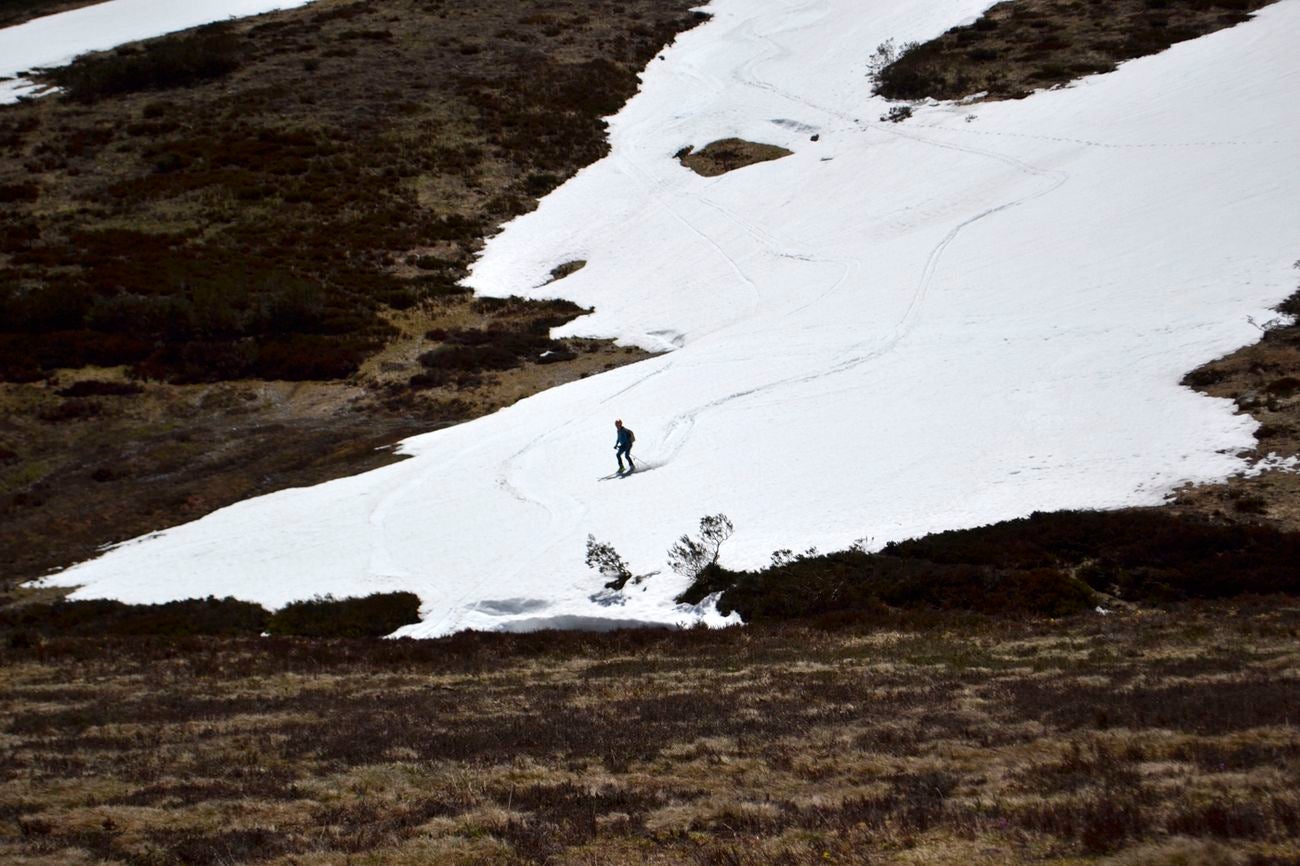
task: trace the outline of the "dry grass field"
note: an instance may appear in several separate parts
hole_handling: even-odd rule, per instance
[[[1293,597],[1257,599],[1026,621],[937,614],[881,615],[846,624],[765,626],[719,631],[458,636],[440,641],[309,641],[294,639],[7,638],[0,693],[0,859],[7,863],[236,864],[860,864],[1300,864],[1300,606]]]

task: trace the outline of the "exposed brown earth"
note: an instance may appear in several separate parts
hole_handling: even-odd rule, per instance
[[[287,639],[59,639],[31,644],[11,638],[1,676],[0,857],[7,863],[240,864],[756,864],[893,863],[956,864],[1214,864],[1292,866],[1300,862],[1299,610],[1294,599],[1266,599],[1028,623],[934,616],[819,629],[807,626],[611,634],[465,635],[441,641],[315,642]]]
[[[675,154],[680,163],[700,175],[706,177],[715,177],[747,166],[792,155],[790,150],[774,145],[751,142],[736,138],[728,138],[712,142],[697,151],[690,145]]]

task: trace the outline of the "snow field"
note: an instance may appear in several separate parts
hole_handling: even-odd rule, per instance
[[[922,106],[905,124],[878,123],[889,104],[868,94],[865,59],[880,41],[924,39],[982,11],[983,1],[715,0],[713,21],[684,35],[643,73],[643,90],[611,122],[612,155],[579,174],[490,241],[469,282],[483,295],[565,296],[597,310],[557,331],[670,351],[666,355],[540,394],[486,418],[405,441],[410,460],[356,477],[251,500],[114,550],[48,579],[77,593],[140,602],[228,593],[273,606],[317,594],[410,590],[421,595],[423,621],[398,633],[430,637],[465,628],[506,629],[639,622],[722,622],[716,612],[673,605],[685,582],[666,568],[666,549],[705,514],[727,513],[738,530],[722,551],[728,567],[760,567],[777,547],[839,549],[864,536],[873,544],[1055,509],[1157,504],[1179,483],[1211,481],[1244,469],[1254,421],[1177,384],[1189,369],[1257,338],[1254,318],[1294,290],[1300,115],[1294,108],[1300,65],[1288,35],[1300,27],[1300,0],[1283,0],[1248,22],[1074,85],[1009,103]],[[691,174],[670,158],[680,147],[733,136],[784,146],[795,155],[708,180]],[[582,562],[587,533],[614,545],[636,573],[659,572],[614,600]],[[636,431],[639,473],[610,481],[616,416]],[[540,289],[552,267],[580,257],[587,267]]]

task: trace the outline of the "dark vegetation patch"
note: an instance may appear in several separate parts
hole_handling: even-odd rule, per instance
[[[644,630],[606,633],[462,634],[434,641],[185,636],[43,636],[4,653],[6,691],[0,702],[0,812],[12,830],[0,838],[0,857],[72,861],[79,849],[105,860],[146,863],[259,862],[266,859],[442,862],[446,850],[460,863],[572,863],[598,850],[601,863],[813,864],[914,859],[945,863],[954,850],[997,851],[1002,863],[1043,863],[1116,854],[1123,863],[1276,863],[1300,835],[1294,779],[1300,768],[1300,740],[1285,720],[1297,712],[1295,641],[1300,615],[1293,598],[1275,596],[1048,622],[904,611],[835,626],[780,623],[725,630]]]
[[[267,631],[274,635],[325,638],[381,637],[419,619],[419,598],[410,592],[377,593],[363,597],[337,599],[330,596],[290,604],[272,614],[260,605],[228,597],[177,601],[151,605],[126,604],[110,600],[61,601],[0,607],[0,631],[13,631],[11,639],[26,645],[36,636],[198,636],[255,636]]]
[[[1300,311],[1300,290],[1276,307],[1280,316],[1258,323],[1262,339],[1194,370],[1184,377],[1183,385],[1217,397],[1232,399],[1241,413],[1248,413],[1260,423],[1255,434],[1258,444],[1249,459],[1255,460],[1271,455],[1281,459],[1300,454],[1300,322],[1294,318]],[[1267,470],[1257,474],[1235,476],[1218,485],[1189,486],[1179,491],[1172,508],[1180,513],[1200,513],[1218,521],[1256,523],[1300,532],[1300,473]]]
[[[701,176],[714,177],[751,165],[792,155],[792,151],[778,146],[747,141],[735,138],[728,138],[712,142],[697,151],[691,145],[679,150],[675,155],[680,163]]]
[[[265,629],[268,613],[259,605],[230,598],[177,601],[155,605],[132,605],[110,600],[63,601],[0,608],[0,628],[20,632],[23,640],[30,640],[31,634],[74,636],[114,635],[121,636],[145,635],[168,636],[203,635],[257,635]]]
[[[1021,98],[1036,89],[1063,84],[1085,75],[1109,71],[1125,60],[1158,53],[1173,44],[1241,23],[1273,0],[1116,0],[1106,3],[1078,3],[1071,0],[1015,0],[994,5],[974,23],[953,28],[925,44],[883,45],[874,58],[876,93],[891,99],[959,99],[983,92],[994,98]]]
[[[374,593],[366,597],[339,599],[328,596],[307,601],[292,602],[271,615],[266,629],[273,634],[315,637],[382,637],[405,625],[418,622],[420,603],[418,596],[408,592]]]
[[[544,320],[536,326],[524,331],[503,328],[436,330],[428,333],[426,337],[444,344],[421,355],[418,360],[427,370],[466,373],[512,369],[530,361],[543,362],[552,355],[569,351],[565,345],[548,337],[549,325]]]
[[[70,10],[82,6],[92,5],[99,0],[0,0],[0,27],[10,27],[31,19]]]
[[[1215,524],[1206,520],[1154,511],[1133,510],[1118,512],[1068,512],[1042,513],[971,530],[950,531],[887,546],[875,554],[858,550],[786,558],[759,572],[732,572],[710,565],[681,599],[695,604],[710,593],[722,592],[718,609],[738,612],[748,621],[900,607],[928,607],[994,614],[1063,616],[1092,608],[1102,592],[1128,602],[1159,603],[1198,598],[1223,598],[1245,593],[1300,593],[1300,535],[1257,526]]]
[[[1115,700],[1116,688],[1077,683],[1064,683],[1039,680],[1018,682],[1007,687],[1008,695],[1022,711],[1036,710],[1046,720],[1065,730],[1124,728],[1161,728],[1199,734],[1222,734],[1252,726],[1288,725],[1300,710],[1300,679],[1290,676],[1265,676],[1259,675],[1224,682],[1182,683],[1167,685],[1131,685],[1123,690],[1123,700]]]
[[[190,34],[117,49],[108,53],[91,56],[50,72],[50,79],[65,90],[70,99],[87,103],[119,94],[147,90],[162,90],[189,86],[225,76],[239,67],[243,54],[241,40],[225,22],[202,27]]]

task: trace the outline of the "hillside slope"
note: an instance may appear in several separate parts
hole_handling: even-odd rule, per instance
[[[471,280],[484,295],[562,296],[597,310],[559,335],[612,338],[669,354],[547,392],[475,422],[406,441],[412,460],[357,477],[249,501],[111,552],[52,579],[84,596],[144,601],[224,593],[274,604],[314,594],[409,589],[421,595],[426,620],[406,633],[638,621],[675,621],[709,612],[680,610],[670,601],[684,582],[666,573],[664,550],[703,514],[726,512],[739,529],[723,557],[731,567],[753,567],[787,544],[841,546],[866,535],[874,544],[1051,509],[1156,504],[1182,482],[1217,479],[1242,469],[1254,422],[1177,384],[1185,372],[1258,336],[1248,321],[1289,294],[1296,239],[1288,221],[1300,186],[1300,120],[1290,106],[1300,68],[1286,34],[1300,24],[1300,3],[1290,0],[1265,9],[1252,21],[1122,66],[1117,72],[1016,102],[923,108],[904,126],[874,121],[889,106],[866,93],[866,46],[928,37],[983,8],[974,1],[956,9],[896,0],[863,12],[855,2],[749,4],[724,0],[709,7],[716,19],[684,37],[645,73],[643,91],[611,122],[612,155],[580,174],[491,241]],[[706,181],[670,159],[680,148],[734,135],[792,149],[795,155]],[[617,546],[637,573],[660,572],[625,595],[609,597],[581,561],[588,532]],[[606,482],[615,416],[636,428],[643,473]],[[555,266],[580,258],[587,267],[539,290]]]

